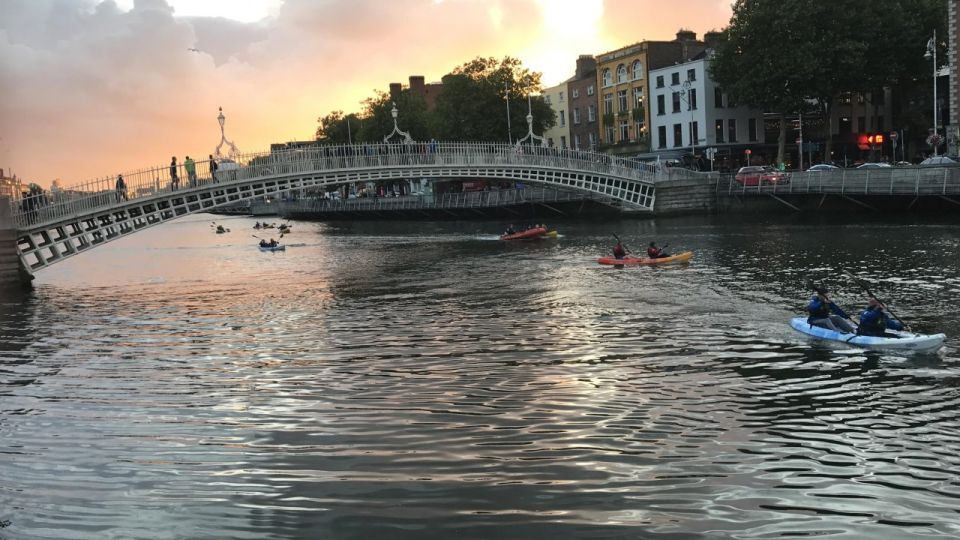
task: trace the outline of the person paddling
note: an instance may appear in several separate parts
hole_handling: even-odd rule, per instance
[[[614,258],[618,259],[624,259],[626,255],[626,252],[620,240],[618,239],[616,244],[613,249],[613,254]]]
[[[903,330],[903,326],[900,322],[889,317],[884,310],[884,306],[875,298],[871,297],[868,301],[868,307],[860,314],[860,324],[858,330],[858,334],[868,336],[893,337],[885,333],[886,329],[897,330]]]
[[[826,289],[818,289],[816,295],[812,297],[807,307],[809,315],[807,322],[811,325],[820,327],[843,333],[855,333],[855,328],[849,321],[849,316],[839,307],[828,298]]]
[[[663,251],[663,248],[658,248],[655,241],[651,241],[647,250],[648,257],[653,259],[669,257],[669,255]]]

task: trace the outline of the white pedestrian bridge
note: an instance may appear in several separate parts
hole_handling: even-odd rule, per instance
[[[239,156],[234,160],[223,161],[215,175],[210,175],[208,162],[197,162],[195,179],[190,179],[181,165],[176,170],[178,182],[173,182],[169,166],[124,173],[125,189],[117,189],[115,176],[12,202],[11,212],[17,239],[17,249],[23,269],[33,272],[108,242],[176,218],[251,199],[275,196],[294,191],[302,193],[359,182],[397,182],[402,180],[471,178],[523,182],[599,195],[627,210],[653,211],[658,167],[594,152],[489,143],[427,142],[417,143],[320,146]]]

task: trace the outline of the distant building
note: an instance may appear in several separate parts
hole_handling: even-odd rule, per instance
[[[596,149],[599,143],[599,137],[598,94],[596,90],[597,78],[596,74],[597,66],[596,59],[589,55],[582,55],[577,59],[575,75],[567,81],[568,117],[571,148],[587,150]]]
[[[630,153],[643,152],[649,149],[649,139],[650,111],[646,101],[650,86],[649,71],[689,60],[705,50],[705,44],[697,39],[696,33],[688,30],[679,30],[674,41],[645,41],[602,54],[597,56],[596,84],[599,92],[600,136],[601,144],[617,153]],[[618,148],[611,149],[615,144]]]
[[[433,110],[436,99],[443,87],[442,82],[426,83],[424,76],[410,76],[408,89],[414,94],[421,96],[424,100],[426,104],[427,110]],[[390,83],[389,88],[389,93],[392,98],[398,94],[404,89],[402,83]]]
[[[703,155],[708,147],[716,149],[717,156],[737,154],[765,140],[763,111],[733,104],[720,87],[714,82],[709,73],[710,53],[704,53],[694,60],[650,71],[651,89],[650,101],[651,105],[651,152],[666,158],[677,158],[684,154]]]
[[[543,97],[547,104],[551,107],[555,114],[555,123],[553,127],[545,131],[543,135],[547,140],[548,146],[559,148],[569,148],[569,142],[570,132],[568,120],[568,112],[567,83],[565,82],[550,88],[543,89]]]
[[[4,169],[0,168],[0,197],[8,197],[12,199],[21,198],[23,187],[20,180],[15,175],[7,176],[6,177]]]

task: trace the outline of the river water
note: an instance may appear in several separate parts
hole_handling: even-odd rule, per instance
[[[954,538],[960,536],[960,366],[956,349],[960,328],[960,229],[954,220],[895,221],[845,217],[710,217],[558,224],[558,240],[511,243],[495,240],[507,223],[296,223],[285,253],[259,253],[251,219],[202,215],[185,218],[127,237],[39,272],[33,293],[0,301],[0,539],[358,538],[771,538],[785,536],[844,538]],[[854,312],[866,297],[841,269],[869,278],[880,296],[917,331],[948,333],[947,347],[935,354],[904,356],[870,353],[811,342],[786,325],[809,298],[806,275],[828,284],[837,302]],[[696,252],[690,265],[615,269],[594,263],[612,247],[614,232],[637,252],[651,239]],[[214,235],[213,220],[233,230]]]

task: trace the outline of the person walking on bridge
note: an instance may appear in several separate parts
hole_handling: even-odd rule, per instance
[[[218,168],[218,164],[212,155],[209,155],[209,169],[211,181],[214,183],[217,183],[216,174]]]
[[[196,187],[197,183],[196,169],[196,165],[194,161],[189,156],[185,156],[184,167],[186,171],[188,176],[188,180],[190,187]]]
[[[171,163],[169,168],[171,180],[171,190],[173,191],[178,189],[179,183],[178,175],[177,171],[178,167],[177,166],[176,158],[174,155],[171,159]]]
[[[123,180],[122,174],[118,174],[115,187],[117,203],[118,202],[124,201],[128,200],[127,189],[124,179]]]

